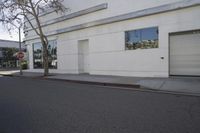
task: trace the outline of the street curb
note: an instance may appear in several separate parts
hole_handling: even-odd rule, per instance
[[[2,76],[13,77],[13,75],[11,74],[0,74]]]
[[[12,75],[12,77],[25,78],[38,79],[44,79],[44,76],[36,76],[38,77],[30,76],[25,76],[21,75],[23,76],[19,75]]]
[[[53,81],[59,81],[63,82],[76,83],[90,85],[96,85],[105,87],[109,87],[114,89],[118,88],[116,89],[124,90],[135,91],[133,90],[137,91],[146,92],[159,93],[175,95],[189,96],[196,97],[200,97],[200,94],[192,93],[180,92],[174,91],[160,90],[144,87],[140,86],[142,85],[136,84],[117,84],[113,83],[97,82],[84,81],[74,80],[58,79],[43,77],[45,76],[32,77],[28,77],[17,75],[13,75],[10,77],[26,78],[37,79]],[[121,88],[122,87],[124,88]]]
[[[150,92],[159,93],[169,94],[176,95],[191,96],[196,97],[200,97],[200,94],[199,93],[195,93],[183,92],[173,91],[161,90],[144,87],[141,87],[140,89],[145,91],[145,90]]]
[[[58,81],[64,81],[74,83],[86,84],[93,85],[109,86],[114,87],[119,87],[134,88],[140,88],[140,85],[138,84],[126,84],[112,83],[101,82],[89,81],[74,80],[65,79],[61,79],[49,78],[45,78],[44,76],[44,79]]]
[[[119,87],[134,88],[140,88],[140,85],[138,84],[126,84],[112,83],[100,82],[88,81],[74,80],[64,79],[48,78],[43,76],[33,77],[29,77],[17,75],[13,75],[13,77],[27,78],[38,79],[50,80],[55,81],[61,81],[65,82],[78,83],[82,84],[95,85],[108,86],[115,87]]]

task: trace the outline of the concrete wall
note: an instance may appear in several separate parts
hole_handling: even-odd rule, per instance
[[[88,0],[66,0],[64,4],[70,9],[65,13],[64,14],[60,13],[51,13],[41,17],[40,19],[41,23],[47,23],[53,19],[61,17],[63,15],[67,15],[75,13],[82,10],[97,6],[97,5],[104,4],[102,3],[107,4],[107,8],[91,13],[76,17],[72,19],[68,19],[66,23],[66,21],[64,21],[46,26],[44,26],[44,31],[47,32],[54,31],[58,29],[62,29],[63,28],[81,24],[93,21],[102,19],[132,12],[149,8],[156,7],[162,5],[176,2],[182,0],[161,0],[163,1],[147,0],[149,1],[143,0],[138,1],[136,0],[118,0],[116,3],[116,0],[94,0],[96,1]],[[29,36],[33,36],[36,35],[34,31],[29,31]],[[34,19],[32,23],[35,23]]]
[[[65,7],[69,9],[65,14],[69,14],[95,6],[103,3],[107,3],[108,5],[108,9],[102,12],[96,13],[93,15],[91,15],[91,13],[89,18],[95,19],[104,18],[116,15],[127,13],[140,10],[157,6],[170,3],[176,2],[182,0],[161,0],[157,1],[153,0],[139,0],[141,1],[135,0],[118,0],[116,3],[116,0],[80,0],[63,0]],[[41,17],[41,20],[42,22],[50,20],[54,18],[56,18],[63,15],[63,14],[52,13]],[[98,17],[94,15],[98,13]]]
[[[169,73],[169,37],[169,33],[196,29],[200,29],[200,23],[194,20],[200,20],[200,6],[195,6],[173,11],[147,16],[139,18],[102,25],[64,33],[57,35],[49,36],[49,40],[57,39],[58,51],[58,70],[51,70],[51,72],[66,73],[78,73],[78,41],[89,39],[90,70],[90,74],[110,75],[131,76],[160,77],[168,77]],[[69,1],[69,6],[74,7],[74,11],[80,10],[82,6],[89,7],[104,2],[108,3],[108,9],[89,14],[50,26],[45,27],[45,31],[52,30],[63,27],[67,27],[71,25],[106,17],[138,10],[150,7],[152,7],[168,3],[179,1],[177,0],[166,0],[158,1],[148,0],[150,1],[143,0],[139,1],[133,0],[121,0],[117,1],[111,0],[98,0],[94,1],[88,0],[79,1],[79,4],[75,3],[79,0]],[[149,49],[125,50],[125,31],[144,28],[151,27],[155,27],[156,25],[159,29],[159,48]],[[37,38],[26,42],[28,44],[29,54],[32,55],[32,43],[40,41]],[[30,71],[43,71],[38,69],[33,70],[31,67]],[[33,60],[31,55],[29,61]],[[35,34],[31,33],[28,35],[31,36]],[[33,66],[31,61],[29,66]],[[85,1],[89,1],[90,5]],[[164,56],[164,60],[160,58]],[[85,6],[84,3],[87,3]]]

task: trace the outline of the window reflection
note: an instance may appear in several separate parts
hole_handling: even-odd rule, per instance
[[[42,53],[42,44],[40,43],[34,43],[33,46],[33,56],[34,64],[34,68],[43,68]]]
[[[57,68],[57,42],[55,41],[50,41],[48,47],[48,54],[49,68]]]
[[[48,58],[49,68],[56,69],[57,67],[57,42],[54,40],[50,41],[49,40],[49,44],[47,48],[48,48]],[[40,43],[34,43],[33,46],[33,60],[34,68],[43,68],[43,59],[42,44]]]
[[[153,28],[148,28],[137,30],[129,31],[125,32],[125,40],[126,50],[144,49],[157,48],[158,48],[159,44],[158,46],[158,28],[156,27],[151,27]]]

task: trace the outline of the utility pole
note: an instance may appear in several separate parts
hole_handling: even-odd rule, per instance
[[[21,44],[21,26],[19,26],[19,53],[23,52],[22,51]],[[20,70],[20,75],[23,75],[22,68],[22,58],[19,58]]]

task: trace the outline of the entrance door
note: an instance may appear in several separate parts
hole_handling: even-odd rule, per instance
[[[89,59],[89,40],[81,40],[79,41],[78,42],[78,61],[79,73],[89,73],[89,68],[90,64]]]
[[[200,76],[200,34],[199,34],[200,32],[188,32],[183,34],[175,34],[170,36],[170,75],[175,75],[192,76]]]

